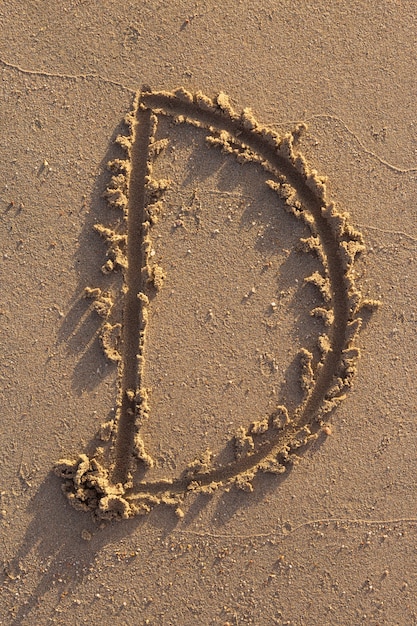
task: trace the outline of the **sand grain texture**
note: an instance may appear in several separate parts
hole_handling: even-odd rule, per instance
[[[0,46],[1,90],[0,284],[2,445],[0,452],[1,565],[0,624],[79,624],[95,622],[123,624],[417,624],[414,488],[416,341],[416,222],[415,14],[413,3],[386,1],[376,7],[350,4],[230,3],[224,8],[183,2],[122,5],[68,1],[59,4],[3,2],[0,8],[3,36]],[[348,225],[325,208],[302,220],[285,210],[285,199],[297,202],[274,159],[277,138],[289,135],[306,161],[296,161],[302,179],[313,169],[327,177],[325,202],[350,215]],[[51,471],[58,458],[78,459],[80,480],[95,461],[103,464],[85,512],[72,508],[62,494],[62,480]],[[142,85],[152,85],[142,93],[141,126],[149,164],[136,168],[126,163],[126,142],[132,117],[123,121]],[[343,372],[332,363],[333,391],[317,386],[327,356],[349,348]],[[375,315],[362,310],[350,282],[367,298],[383,301]],[[333,412],[324,415],[325,402],[337,398],[353,372],[353,387]],[[281,443],[302,458],[293,469],[278,459]],[[346,325],[356,316],[364,321],[352,347]],[[255,119],[274,132],[253,143]],[[344,277],[360,240],[362,233],[366,248],[356,259],[347,282]],[[309,187],[312,198],[320,199],[321,183],[314,172]],[[138,213],[130,213],[127,178],[131,177]],[[271,436],[274,422],[286,433],[282,441]],[[309,126],[300,136],[291,134],[302,120]],[[134,506],[149,514],[130,517]],[[192,99],[200,89],[210,99]],[[193,122],[192,111],[205,109]],[[105,491],[101,506],[97,488]]]

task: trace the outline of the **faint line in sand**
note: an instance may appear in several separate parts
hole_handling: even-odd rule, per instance
[[[19,65],[8,62],[1,58],[0,57],[0,62],[3,66],[27,75],[38,76],[49,78],[53,78],[76,81],[77,80],[92,80],[90,79],[98,80],[104,83],[119,87],[133,94],[137,91],[120,82],[94,73],[76,74],[70,74],[54,72],[49,72],[45,70],[36,70],[23,68]]]
[[[272,537],[276,538],[285,539],[304,528],[311,527],[321,527],[333,524],[335,529],[342,528],[346,526],[372,526],[385,527],[389,525],[407,524],[412,525],[417,524],[417,518],[399,518],[377,519],[355,518],[320,518],[309,520],[294,526],[287,528],[288,522],[281,523],[273,530],[263,533],[240,534],[236,533],[213,533],[201,531],[194,531],[180,528],[175,530],[174,533],[185,535],[197,536],[203,538],[207,537],[217,539],[228,539],[233,541],[238,540],[248,541],[254,539],[268,539]]]
[[[78,74],[55,73],[42,70],[36,70],[28,69],[0,58],[0,62],[3,66],[17,71],[24,74],[52,78],[75,80],[79,79],[86,80],[93,79],[122,88],[132,94],[136,94],[137,90],[113,79],[105,77],[99,74],[92,73]],[[337,121],[344,126],[345,130],[357,141],[363,151],[370,156],[376,159],[383,165],[397,173],[405,174],[417,172],[417,167],[402,168],[391,163],[368,148],[364,142],[360,138],[348,125],[341,117],[335,115],[323,113],[317,113],[304,120],[308,122],[316,118],[325,118]],[[281,124],[295,124],[300,122],[294,121],[286,121]]]
[[[321,113],[323,114],[318,113],[311,116],[307,121],[320,118],[333,120],[341,124],[350,135],[354,138],[365,153],[370,156],[395,173],[405,174],[417,172],[417,166],[406,168],[402,168],[393,164],[381,157],[366,146],[360,138],[347,124],[343,119],[335,115]]]
[[[385,234],[396,235],[407,238],[408,239],[412,241],[417,242],[417,237],[415,237],[403,231],[384,229],[378,227],[365,224],[358,224],[358,226],[365,229],[374,230]]]

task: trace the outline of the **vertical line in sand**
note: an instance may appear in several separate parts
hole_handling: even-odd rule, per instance
[[[143,281],[142,270],[144,262],[143,241],[143,228],[145,204],[145,186],[148,173],[148,156],[151,128],[151,109],[141,109],[139,102],[136,109],[131,152],[131,170],[129,184],[129,194],[127,214],[127,268],[125,274],[125,289],[123,309],[121,393],[115,448],[115,463],[112,479],[113,483],[125,483],[128,477],[133,451],[137,405],[136,395],[141,383],[138,362],[138,356],[143,346],[141,337],[142,325],[141,302],[137,295],[143,290]]]

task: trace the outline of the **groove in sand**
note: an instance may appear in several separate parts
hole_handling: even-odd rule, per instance
[[[125,518],[146,512],[161,502],[175,505],[180,515],[179,505],[189,491],[212,491],[222,485],[233,483],[243,489],[252,490],[251,481],[258,471],[281,473],[295,460],[297,450],[304,448],[317,437],[329,414],[345,396],[345,391],[351,386],[359,353],[353,342],[361,325],[362,307],[376,307],[376,302],[363,299],[354,282],[352,268],[355,258],[364,248],[362,235],[348,224],[348,215],[339,212],[327,198],[325,182],[306,162],[295,146],[305,126],[299,124],[294,131],[282,137],[258,123],[247,108],[239,115],[232,109],[225,93],[212,100],[200,93],[193,96],[181,88],[173,93],[144,91],[136,98],[132,114],[128,120],[130,135],[119,141],[126,151],[127,159],[112,167],[117,172],[107,196],[113,205],[124,210],[127,224],[127,256],[124,273],[125,287],[121,357],[119,368],[121,387],[117,420],[111,436],[113,460],[106,468],[98,458],[81,455],[74,461],[62,460],[56,466],[56,472],[65,478],[64,491],[76,507],[92,511],[97,518]],[[165,183],[151,180],[152,165],[149,155],[154,144],[155,123],[158,115],[169,115],[177,121],[206,129],[208,143],[237,158],[239,162],[259,162],[272,178],[267,183],[286,204],[289,212],[305,222],[312,235],[303,242],[307,250],[315,253],[321,261],[322,272],[307,279],[317,285],[325,304],[312,312],[326,320],[327,333],[319,338],[322,356],[318,363],[313,364],[313,355],[306,350],[300,353],[301,381],[307,391],[304,399],[290,417],[285,406],[279,406],[264,422],[252,422],[247,429],[241,428],[235,437],[236,460],[223,466],[212,466],[210,454],[196,460],[178,478],[155,481],[144,481],[133,487],[131,476],[135,458],[151,464],[139,434],[141,419],[148,416],[146,393],[142,388],[141,374],[143,370],[149,284],[157,285],[157,279],[148,259],[150,209],[163,191]]]
[[[146,179],[148,175],[148,151],[151,129],[151,110],[137,108],[133,129],[133,138],[131,156],[132,161],[135,165],[130,174],[127,219],[127,252],[126,291],[124,295],[123,325],[122,332],[122,348],[123,352],[122,363],[121,405],[116,438],[116,455],[115,466],[112,478],[115,483],[126,483],[129,466],[129,459],[132,454],[137,413],[136,399],[129,394],[130,389],[135,392],[141,385],[138,355],[143,353],[144,335],[142,331],[141,314],[142,303],[137,295],[143,291],[143,269],[144,261],[142,247],[144,236],[143,229]]]

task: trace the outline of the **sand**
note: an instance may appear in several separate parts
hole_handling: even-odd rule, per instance
[[[303,5],[232,2],[225,6],[150,2],[143,5],[105,3],[2,3],[2,115],[0,220],[2,449],[0,453],[1,569],[0,623],[5,624],[366,624],[417,624],[414,486],[415,413],[416,233],[415,19],[412,2],[386,2],[375,8],[360,3]]]

